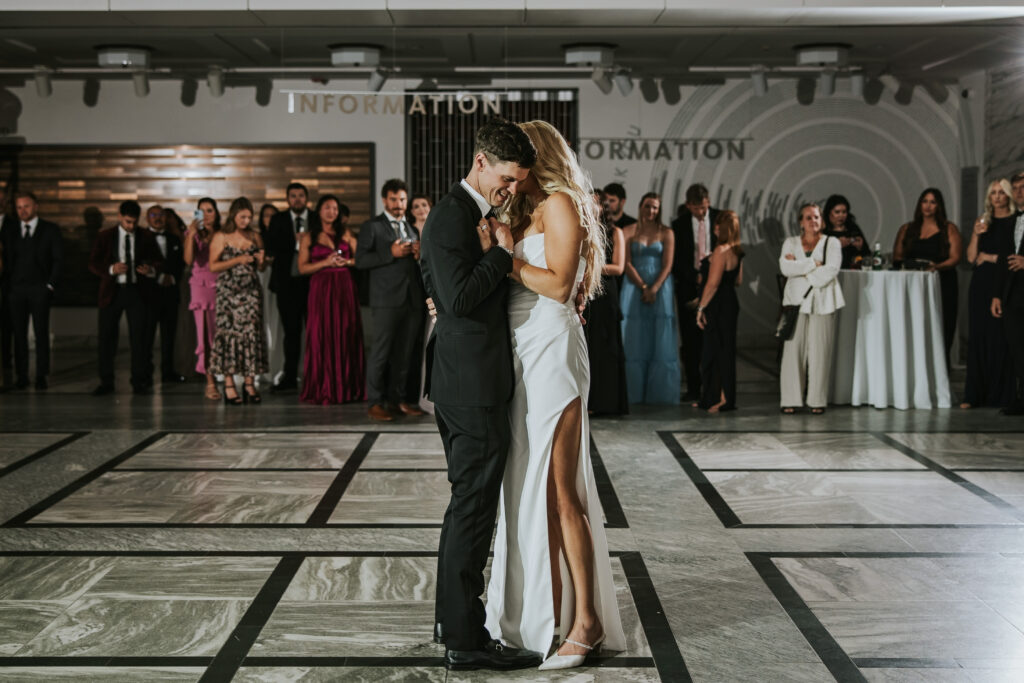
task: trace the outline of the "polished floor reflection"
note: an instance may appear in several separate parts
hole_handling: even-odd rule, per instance
[[[593,421],[593,451],[628,650],[599,656],[581,670],[545,675],[536,672],[447,674],[441,665],[442,649],[431,642],[437,541],[447,490],[443,449],[430,418],[406,419],[383,427],[366,421],[362,406],[303,406],[292,396],[269,396],[263,405],[238,409],[202,402],[197,384],[168,388],[152,396],[86,397],[87,379],[70,371],[47,392],[0,393],[0,680],[189,681],[506,680],[625,681],[1024,681],[1024,425],[987,410],[883,411],[832,407],[825,416],[779,416],[769,364],[755,357],[741,366],[740,411],[710,418],[688,408],[640,408],[629,418]]]

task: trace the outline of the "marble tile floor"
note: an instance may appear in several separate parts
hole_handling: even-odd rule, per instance
[[[713,418],[683,407],[638,406],[629,418],[592,421],[618,601],[628,640],[628,651],[603,655],[581,670],[545,675],[537,671],[448,673],[440,666],[442,649],[430,641],[439,521],[446,502],[443,449],[429,417],[381,426],[367,422],[364,406],[302,406],[294,396],[268,396],[264,405],[235,411],[198,399],[199,385],[187,384],[146,397],[118,396],[92,400],[55,380],[52,393],[0,393],[0,681],[378,681],[1024,681],[1024,425],[989,410],[886,411],[832,407],[824,417],[779,415],[773,377],[762,366],[741,366],[741,410]]]

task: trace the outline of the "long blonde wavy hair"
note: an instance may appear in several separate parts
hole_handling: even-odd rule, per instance
[[[1016,207],[1013,198],[1013,193],[1011,183],[1005,178],[992,181],[986,189],[984,200],[984,215],[987,221],[991,221],[993,217],[994,209],[990,196],[993,189],[997,186],[1001,188],[1008,198],[1008,208],[1012,214],[1018,207]]]
[[[537,161],[530,170],[541,189],[548,195],[561,191],[570,197],[579,217],[581,226],[585,233],[583,255],[586,261],[584,288],[588,299],[601,292],[601,274],[605,261],[605,232],[593,199],[593,186],[589,176],[580,165],[576,154],[555,127],[541,119],[518,124],[527,134],[537,150]],[[531,212],[534,208],[526,194],[516,194],[509,201],[505,209],[513,231],[522,231],[529,225]]]

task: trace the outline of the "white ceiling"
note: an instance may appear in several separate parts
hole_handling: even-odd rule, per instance
[[[465,0],[0,0],[0,73],[6,69],[7,82],[25,77],[10,70],[45,66],[60,69],[96,67],[95,46],[107,44],[136,44],[152,48],[152,66],[169,78],[219,65],[230,69],[306,69],[312,75],[330,69],[329,44],[368,43],[381,47],[383,64],[411,77],[452,75],[458,67],[491,68],[498,77],[509,67],[511,77],[533,77],[554,67],[564,68],[563,49],[566,44],[599,42],[615,45],[615,63],[637,75],[686,77],[692,67],[723,67],[743,73],[756,63],[776,68],[794,65],[794,46],[809,43],[849,43],[850,63],[867,71],[951,82],[973,71],[1024,61],[1024,5],[1021,1],[903,0],[898,6],[873,0],[619,0],[513,0],[486,11]]]

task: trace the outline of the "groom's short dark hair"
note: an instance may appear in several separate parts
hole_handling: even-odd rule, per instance
[[[522,168],[531,168],[536,162],[536,149],[526,133],[518,125],[498,117],[493,117],[483,124],[477,131],[475,138],[475,149],[474,154],[483,153],[487,156],[490,163],[512,162],[518,164]]]

